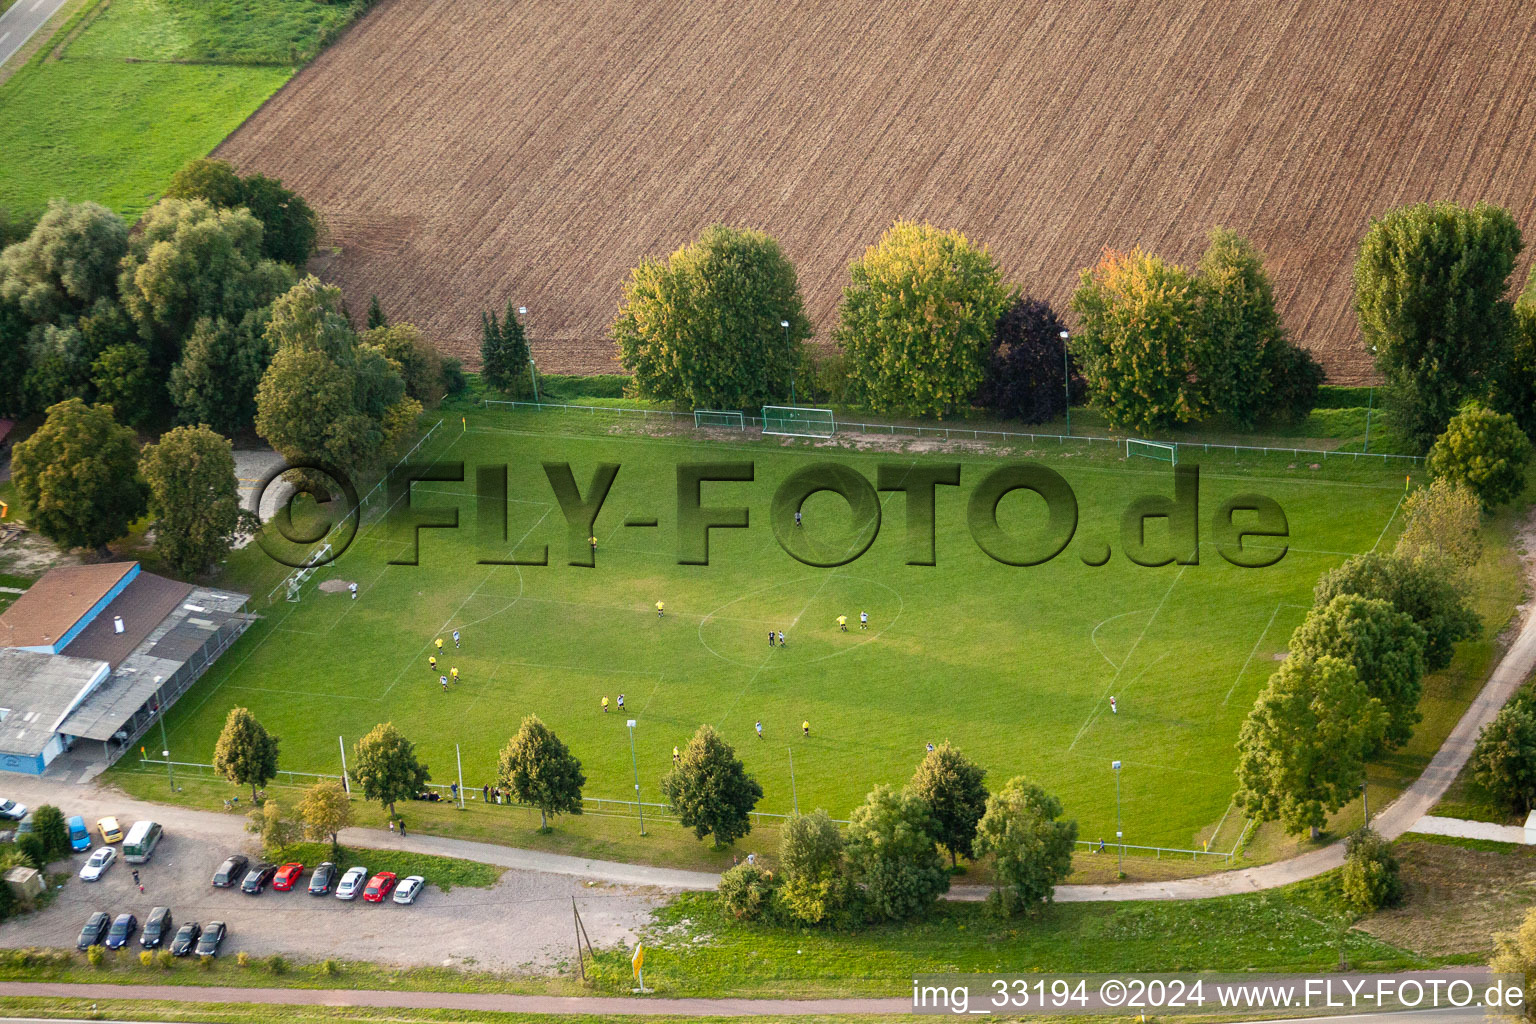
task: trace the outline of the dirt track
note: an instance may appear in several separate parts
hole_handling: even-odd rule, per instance
[[[1102,246],[1143,245],[1185,262],[1197,258],[1207,231],[1217,223],[1247,233],[1267,254],[1288,326],[1344,382],[1366,370],[1350,305],[1350,270],[1358,240],[1373,214],[1420,198],[1483,199],[1505,205],[1531,233],[1536,222],[1536,19],[1520,0],[1338,3],[1334,0],[1100,0],[1071,4],[978,0],[589,0],[387,0],[220,146],[219,155],[286,180],[321,209],[342,252],[327,269],[359,310],[376,291],[393,317],[417,321],[445,348],[476,359],[479,310],[513,299],[531,307],[534,349],[545,371],[590,372],[614,369],[607,333],[627,269],[643,256],[666,254],[714,220],[760,226],[778,237],[798,266],[809,312],[825,341],[852,259],[897,216],[927,219],[987,243],[1022,287],[1060,303]]]

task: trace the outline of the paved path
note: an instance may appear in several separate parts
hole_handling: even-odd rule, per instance
[[[641,997],[565,997],[386,990],[332,990],[163,985],[124,985],[0,982],[0,996],[25,996],[63,998],[167,1000],[194,1003],[235,1003],[422,1008],[551,1014],[710,1016],[782,1016],[816,1014],[893,1014],[910,1012],[911,999],[653,999]]]
[[[1510,826],[1471,820],[1425,815],[1414,824],[1411,830],[1416,833],[1485,840],[1523,845],[1529,845],[1525,828],[1521,826]]]
[[[2,65],[30,39],[67,0],[16,0],[15,4],[0,17],[0,65]]]

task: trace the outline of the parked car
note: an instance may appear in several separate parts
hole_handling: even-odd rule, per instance
[[[94,945],[102,944],[112,921],[111,917],[107,912],[97,911],[89,917],[79,936],[77,948],[83,951]]]
[[[348,900],[355,899],[362,889],[367,876],[367,869],[362,866],[353,866],[343,875],[336,889],[335,895],[337,899]]]
[[[304,866],[301,862],[289,862],[278,868],[272,882],[273,889],[279,891],[288,891],[292,890],[301,877]]]
[[[273,878],[277,869],[275,865],[268,863],[260,863],[248,871],[241,885],[241,889],[245,894],[256,895],[262,893]]]
[[[67,829],[72,850],[76,852],[82,852],[90,849],[91,843],[90,835],[82,816],[77,815],[70,817],[67,821]]]
[[[136,916],[131,913],[121,913],[116,917],[106,937],[104,945],[111,949],[118,949],[127,945],[139,927]]]
[[[99,820],[98,827],[103,843],[110,844],[120,842],[123,838],[123,832],[116,818],[110,816]]]
[[[400,882],[394,893],[393,903],[406,905],[413,904],[424,887],[424,878],[420,876],[409,876]]]
[[[170,909],[162,906],[154,908],[145,922],[140,938],[141,945],[146,949],[159,948],[165,940],[175,932],[172,916]]]
[[[192,952],[202,933],[200,925],[196,922],[189,922],[180,927],[170,945],[170,951],[173,956],[178,957],[186,956]]]
[[[115,848],[108,846],[103,846],[95,850],[80,871],[79,876],[83,881],[96,881],[106,872],[117,859],[117,852]]]
[[[227,858],[213,876],[212,883],[214,887],[227,888],[237,886],[247,873],[248,858],[243,855],[237,854]]]
[[[197,955],[210,957],[216,956],[220,945],[225,937],[227,932],[225,923],[221,921],[212,921],[202,932],[196,944],[195,951]]]
[[[308,889],[309,895],[324,895],[330,892],[336,877],[336,865],[332,862],[321,862],[312,874]]]
[[[0,798],[0,817],[18,821],[27,815],[27,806],[8,799]]]
[[[397,874],[386,871],[375,875],[369,881],[363,893],[364,901],[382,903],[394,888],[397,881]]]

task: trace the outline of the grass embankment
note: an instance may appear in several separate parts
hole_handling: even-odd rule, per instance
[[[421,875],[431,884],[446,892],[455,887],[487,888],[494,886],[505,869],[498,866],[468,860],[379,848],[343,847],[336,851],[327,843],[297,843],[268,854],[268,859],[278,864],[297,860],[310,868],[324,861],[333,861],[341,872],[359,864],[365,866],[370,874],[386,871],[395,873],[401,879],[411,875]]]
[[[132,219],[153,203],[171,176],[184,162],[208,153],[366,7],[366,0],[350,0],[329,4],[256,0],[100,0],[85,7],[0,88],[0,206],[19,212],[36,211],[54,197],[101,202]]]

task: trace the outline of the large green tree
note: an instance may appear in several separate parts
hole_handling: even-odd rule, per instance
[[[957,864],[958,855],[974,858],[973,846],[978,824],[987,807],[988,792],[984,783],[985,770],[966,757],[946,740],[927,753],[911,779],[910,790],[928,803],[934,822],[936,839],[950,852],[952,865]]]
[[[247,210],[215,208],[203,200],[164,199],[145,213],[122,261],[118,293],[148,346],[156,366],[168,373],[200,317],[220,318],[230,324],[239,324],[246,314],[269,303],[294,284],[293,268],[262,256],[262,226]]]
[[[333,858],[339,854],[339,832],[352,825],[352,817],[350,799],[343,785],[335,781],[327,780],[315,784],[307,789],[296,808],[306,838],[314,842],[327,841],[331,844]]]
[[[1201,301],[1197,283],[1185,269],[1136,248],[1128,253],[1106,250],[1098,264],[1082,272],[1080,284],[1070,304],[1081,320],[1069,343],[1094,402],[1114,427],[1146,433],[1201,418],[1208,410],[1199,374],[1203,357]]]
[[[68,857],[72,852],[65,817],[59,807],[51,804],[45,804],[38,807],[32,813],[33,834],[37,836],[42,844],[48,861],[60,860]]]
[[[1366,825],[1346,837],[1346,859],[1340,880],[1341,897],[1346,909],[1357,914],[1366,914],[1397,903],[1402,899],[1403,888],[1399,873],[1399,866],[1390,845],[1374,830]]]
[[[238,485],[230,441],[207,426],[184,426],[168,432],[157,443],[146,446],[140,456],[140,470],[149,488],[149,507],[154,520],[156,552],[184,576],[205,571],[228,553],[242,524]]]
[[[1425,670],[1432,672],[1446,668],[1451,662],[1456,642],[1480,635],[1481,622],[1460,591],[1448,565],[1436,559],[1411,558],[1372,551],[1353,556],[1338,567],[1323,574],[1314,588],[1314,605],[1325,606],[1341,593],[1384,600],[1411,617],[1425,632]]]
[[[1507,296],[1509,279],[1522,246],[1521,233],[1507,210],[1481,203],[1467,207],[1448,202],[1417,204],[1392,211],[1372,223],[1362,242],[1354,273],[1355,297],[1364,343],[1375,350],[1376,365],[1389,382],[1389,396],[1398,422],[1409,437],[1426,449],[1465,399],[1483,394],[1495,384],[1508,354],[1513,307]]]
[[[1477,402],[1468,402],[1449,422],[1430,450],[1425,464],[1432,476],[1464,485],[1476,495],[1486,511],[1517,499],[1525,488],[1526,469],[1531,459],[1531,444],[1512,415],[1498,413]]]
[[[213,765],[218,774],[235,785],[250,785],[253,804],[256,799],[258,787],[264,786],[277,775],[279,740],[268,732],[248,709],[241,707],[231,708],[216,744],[213,759]]]
[[[220,318],[199,317],[183,346],[181,359],[171,370],[168,389],[180,422],[188,424],[204,423],[230,437],[252,426],[256,413],[256,391],[271,359],[272,347],[264,333],[271,308],[265,307],[247,313],[237,325]]]
[[[162,412],[165,390],[150,364],[149,352],[140,344],[126,343],[108,347],[90,364],[91,380],[98,402],[111,406],[120,422],[140,428]]]
[[[95,203],[71,204],[55,199],[26,239],[0,250],[0,303],[11,303],[31,324],[57,323],[71,316],[83,314],[100,299],[114,299],[119,263],[128,249],[129,227],[118,215]]]
[[[109,406],[88,406],[76,397],[50,407],[44,423],[29,439],[14,446],[11,473],[21,502],[29,511],[29,522],[39,533],[66,548],[92,548],[105,552],[107,543],[126,534],[131,523],[145,511],[145,490],[137,472],[138,452],[134,431],[117,423]]]
[[[739,410],[785,399],[790,391],[791,377],[798,365],[800,345],[811,334],[793,267],[775,240],[760,231],[716,225],[663,261],[646,259],[630,273],[612,330],[622,365],[631,372],[640,396],[699,407]]]
[[[1062,806],[1058,798],[1023,777],[1015,777],[988,799],[976,835],[976,856],[995,856],[996,888],[993,895],[994,906],[1009,915],[1053,900],[1055,886],[1070,873],[1072,855],[1078,832],[1075,820],[1061,820]]]
[[[1219,227],[1211,232],[1209,244],[1197,268],[1201,319],[1201,337],[1196,361],[1207,408],[1230,417],[1241,429],[1251,429],[1257,422],[1282,416],[1299,417],[1310,411],[1323,376],[1320,366],[1288,339],[1275,305],[1273,290],[1260,254],[1244,237]]]
[[[1475,778],[1501,806],[1512,814],[1525,815],[1536,805],[1536,700],[1529,691],[1522,691],[1502,709],[1480,732],[1471,760]]]
[[[975,246],[960,232],[899,220],[850,267],[851,284],[845,287],[835,337],[847,359],[850,397],[877,410],[897,410],[913,415],[941,416],[969,404],[983,382],[996,325],[1012,296],[994,259],[985,248]]]
[[[1464,485],[1445,478],[1436,478],[1428,486],[1415,489],[1403,502],[1403,528],[1394,550],[1395,555],[1413,560],[1425,559],[1442,561],[1457,572],[1465,572],[1480,560],[1482,552],[1481,522],[1482,506],[1476,495]]]
[[[220,208],[245,207],[263,226],[262,251],[265,257],[301,267],[313,252],[319,229],[319,219],[310,206],[294,192],[283,187],[281,182],[258,173],[241,178],[228,162],[203,158],[191,161],[174,175],[165,193],[166,197],[184,200],[200,199]]]
[[[1289,656],[1261,693],[1240,732],[1237,805],[1259,820],[1278,820],[1292,835],[1310,829],[1315,838],[1328,816],[1353,798],[1364,781],[1367,754],[1380,743],[1387,716],[1378,699],[1370,697],[1349,663],[1333,656],[1317,659]]]
[[[780,892],[784,904],[795,918],[809,924],[819,924],[838,920],[850,903],[853,893],[844,862],[844,838],[841,831],[824,810],[818,809],[807,815],[795,814],[786,820],[780,831],[779,861],[783,882]]]
[[[927,803],[916,795],[879,784],[853,813],[847,832],[846,848],[851,879],[861,888],[866,907],[875,919],[900,920],[923,916],[949,887],[950,875],[938,850],[933,819]]]
[[[541,816],[541,831],[549,831],[548,818],[558,814],[582,814],[582,788],[586,781],[580,762],[557,736],[535,715],[528,715],[523,720],[517,733],[501,752],[498,764],[498,784],[507,788],[515,800],[539,808]]]
[[[1536,436],[1536,265],[1533,265],[1524,290],[1514,305],[1510,354],[1499,380],[1497,392],[1497,405],[1500,411],[1512,414],[1528,437]]]
[[[277,350],[263,376],[256,394],[256,431],[291,462],[320,460],[356,476],[371,471],[409,435],[422,406],[407,394],[398,368],[376,347],[362,345],[340,308],[340,291],[309,276],[273,303],[266,337]]]
[[[349,768],[352,778],[362,786],[365,799],[377,801],[388,810],[391,818],[396,816],[395,806],[398,801],[413,798],[430,779],[429,768],[417,758],[413,743],[405,738],[390,722],[378,725],[355,744]]]
[[[1425,632],[1410,616],[1394,608],[1388,601],[1341,593],[1326,604],[1313,607],[1291,638],[1288,652],[1293,656],[1316,659],[1328,656],[1339,658],[1353,666],[1368,695],[1379,699],[1388,717],[1381,748],[1368,751],[1370,755],[1402,746],[1411,737],[1413,727],[1420,719],[1418,707],[1424,672]]]
[[[427,407],[435,405],[444,395],[442,359],[436,348],[424,337],[416,326],[407,322],[370,328],[359,337],[361,344],[378,350],[395,365],[404,385],[406,395]]]
[[[751,828],[750,814],[763,792],[757,781],[750,776],[730,745],[710,725],[702,725],[681,753],[676,767],[663,777],[661,787],[682,825],[693,828],[698,839],[713,835],[716,848],[728,845],[749,833]]]

